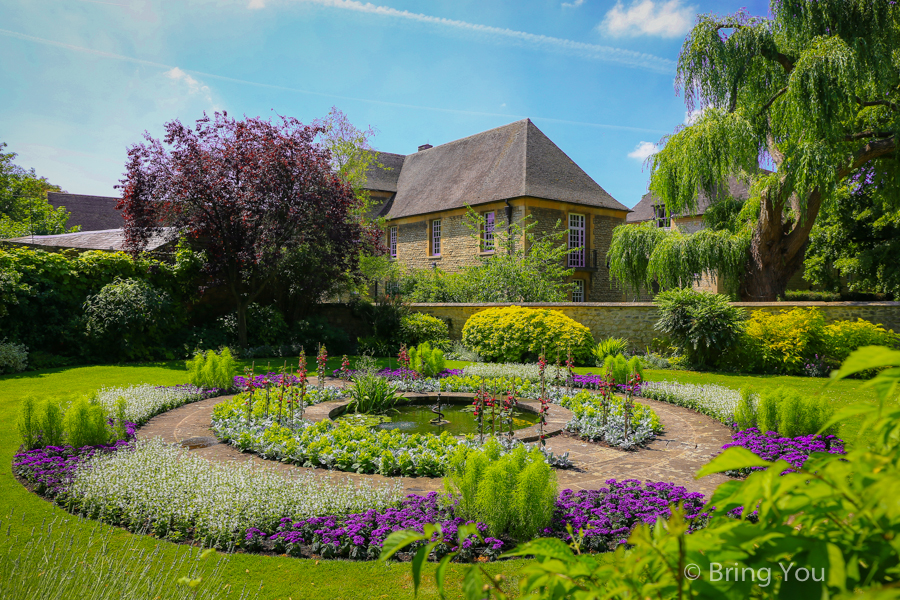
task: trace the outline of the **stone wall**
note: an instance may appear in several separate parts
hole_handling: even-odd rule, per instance
[[[519,306],[557,310],[590,328],[596,341],[609,337],[623,337],[630,340],[633,346],[642,347],[650,344],[654,338],[661,336],[653,327],[658,317],[655,304],[650,303],[524,303]],[[879,324],[900,333],[900,302],[794,302],[774,302],[770,303],[733,303],[747,311],[762,310],[769,312],[785,311],[797,307],[818,307],[825,313],[826,321],[863,319]],[[468,318],[475,313],[497,306],[510,306],[510,304],[412,304],[411,308],[416,311],[429,314],[449,321],[451,339],[461,339],[463,326]]]

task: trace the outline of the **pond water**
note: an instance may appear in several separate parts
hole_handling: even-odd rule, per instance
[[[434,425],[429,422],[437,416],[431,410],[431,405],[416,405],[399,407],[382,417],[383,421],[374,426],[380,429],[398,429],[406,433],[430,433],[439,434],[446,431],[453,435],[477,434],[478,430],[471,405],[442,405],[441,411],[444,416],[445,423],[441,425]],[[513,412],[513,430],[526,428],[537,423],[538,415],[529,411],[517,410]],[[497,416],[497,429],[507,431],[509,426]],[[491,431],[489,412],[485,422],[485,432]]]

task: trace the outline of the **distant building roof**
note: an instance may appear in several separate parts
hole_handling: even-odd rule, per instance
[[[85,250],[118,251],[124,250],[124,228],[93,231],[87,231],[63,234],[26,236],[1,240],[4,242],[19,246],[25,246],[50,250],[74,249]],[[146,251],[156,250],[165,245],[167,241],[164,235],[158,235],[151,238],[147,244]]]
[[[82,231],[100,231],[123,227],[123,220],[122,213],[115,208],[120,198],[89,195],[49,192],[48,197],[49,202],[55,209],[63,205],[71,214],[67,223],[69,227],[79,225]]]
[[[408,155],[380,153],[378,161],[392,170],[371,169],[366,189],[396,192],[387,215],[389,219],[440,211],[525,196],[624,211],[629,210],[611,196],[560,149],[527,118],[504,126]]]
[[[637,223],[656,219],[654,207],[662,204],[658,197],[648,191],[632,209],[631,213],[626,216],[626,223]],[[730,177],[728,185],[728,193],[731,198],[745,199],[749,197],[749,184],[735,177]],[[697,201],[697,209],[689,215],[674,214],[673,217],[696,216],[702,216],[712,202],[705,192],[700,192]],[[719,195],[714,193],[713,200]]]

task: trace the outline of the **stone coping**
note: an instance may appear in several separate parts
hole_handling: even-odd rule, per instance
[[[304,412],[304,418],[316,422],[328,419],[333,419],[341,415],[349,403],[344,399],[319,403],[308,408]],[[544,437],[548,438],[561,434],[567,422],[573,418],[573,413],[564,407],[550,403],[544,430]],[[403,394],[404,401],[398,404],[405,405],[428,405],[437,403],[437,393],[420,393],[408,392]],[[514,431],[514,439],[527,443],[535,442],[540,440],[540,426],[536,425]],[[472,404],[476,395],[472,393],[451,392],[446,394],[441,394],[442,402],[449,404]],[[518,399],[518,408],[536,414],[540,412],[540,402],[535,400]]]
[[[555,303],[549,302],[542,303],[410,303],[410,307],[483,307],[488,308],[517,306],[535,308],[547,307],[552,308],[579,308],[602,307],[619,308],[642,307],[658,307],[657,303],[649,302],[582,302],[578,303],[564,302]],[[769,307],[789,309],[795,307],[836,307],[847,306],[852,307],[863,306],[900,306],[900,302],[896,301],[763,301],[759,302],[729,302],[733,306],[753,308]]]

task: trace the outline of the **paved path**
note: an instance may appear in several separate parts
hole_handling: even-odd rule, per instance
[[[647,399],[639,399],[640,403],[650,406],[656,411],[665,430],[664,434],[641,449],[634,451],[624,451],[585,441],[571,434],[563,434],[548,439],[548,449],[558,455],[568,451],[576,469],[557,471],[560,489],[598,489],[608,479],[632,479],[673,482],[688,489],[709,495],[716,486],[729,478],[717,474],[696,481],[693,475],[731,439],[728,428],[715,420],[687,409]],[[213,461],[224,462],[252,461],[286,473],[310,472],[326,476],[335,481],[343,480],[376,484],[401,481],[405,491],[419,493],[442,489],[441,478],[409,477],[393,478],[376,475],[365,475],[301,467],[262,459],[255,455],[242,453],[232,446],[218,442],[210,428],[213,407],[224,398],[218,397],[186,405],[155,417],[137,431],[138,438],[160,437],[166,442],[182,444],[201,456]]]

